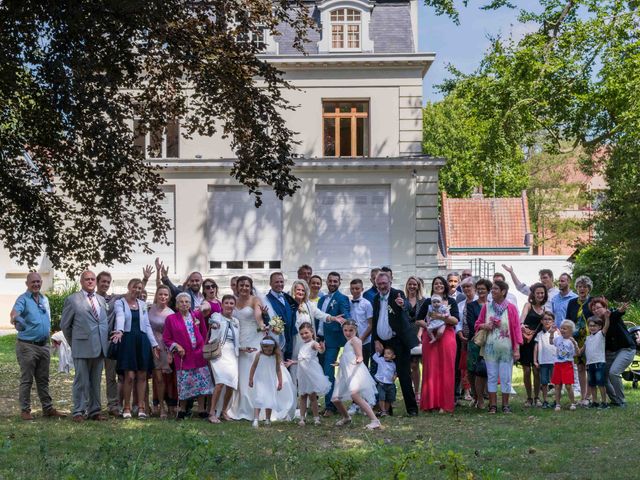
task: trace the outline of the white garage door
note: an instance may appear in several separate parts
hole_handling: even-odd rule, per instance
[[[316,263],[318,269],[343,271],[347,268],[368,268],[375,266],[390,264],[390,226],[389,209],[390,189],[388,184],[378,186],[316,186],[316,212],[317,216],[316,227]]]
[[[165,264],[169,266],[171,273],[175,268],[175,194],[173,186],[164,186],[163,189],[165,195],[164,199],[159,202],[163,209],[165,218],[169,221],[170,229],[167,233],[167,237],[169,245],[157,243],[150,243],[150,248],[155,252],[150,255],[145,253],[140,249],[130,254],[131,262],[127,264],[117,264],[112,267],[106,267],[102,266],[99,268],[108,270],[115,274],[121,273],[134,274],[139,277],[142,275],[142,268],[146,265],[153,265],[155,258],[158,257],[162,259]],[[140,228],[146,228],[146,222],[140,222]],[[152,239],[152,232],[147,235],[148,242]]]
[[[208,200],[208,229],[209,261],[226,263],[212,268],[225,268],[227,262],[267,262],[280,261],[282,248],[282,202],[278,199],[273,191],[264,190],[262,197],[263,202],[261,208],[255,209],[253,196],[249,195],[247,189],[242,187],[217,187],[209,187]]]

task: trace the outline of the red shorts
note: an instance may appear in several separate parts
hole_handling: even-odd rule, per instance
[[[554,363],[553,373],[551,379],[551,383],[555,385],[572,385],[574,382],[573,361],[566,361],[568,362]]]

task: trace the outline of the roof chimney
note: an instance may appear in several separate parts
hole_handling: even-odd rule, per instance
[[[476,186],[478,187],[474,187],[471,197],[473,199],[482,199],[484,198],[482,186]]]

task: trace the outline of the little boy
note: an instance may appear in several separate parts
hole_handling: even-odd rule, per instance
[[[608,315],[604,321],[598,317],[594,316],[588,319],[588,328],[590,335],[586,338],[585,343],[580,351],[585,353],[588,378],[588,386],[592,401],[591,407],[604,409],[608,408],[606,393],[606,374],[605,351],[605,337],[610,324]],[[601,403],[598,405],[597,398],[598,389],[600,391]]]
[[[364,365],[369,368],[372,349],[371,346],[371,337],[373,310],[372,304],[367,299],[362,296],[363,290],[363,281],[360,279],[353,279],[350,283],[350,290],[352,297],[350,304],[350,311],[351,319],[356,322],[358,332],[358,336],[362,342],[362,352]],[[359,407],[353,402],[348,411],[349,415],[353,415],[359,412]]]
[[[380,417],[389,415],[392,410],[393,403],[396,399],[396,395],[397,391],[395,383],[396,376],[395,353],[391,347],[384,347],[383,357],[379,353],[375,353],[371,359],[377,363],[377,371],[374,377],[376,381],[378,393],[378,406],[380,410]]]
[[[545,311],[542,318],[542,329],[539,331],[534,340],[535,344],[534,349],[534,366],[539,369],[542,398],[543,399],[542,408],[550,408],[547,398],[548,390],[552,374],[556,356],[556,351],[555,346],[550,343],[550,330],[555,324],[555,319],[553,313],[549,311]]]

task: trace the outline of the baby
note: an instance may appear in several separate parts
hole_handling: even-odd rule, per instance
[[[441,338],[445,330],[445,322],[441,319],[431,318],[434,313],[445,315],[449,316],[449,307],[442,303],[442,297],[438,295],[432,295],[431,299],[431,303],[429,306],[426,320],[427,326],[427,333],[430,339],[430,343],[434,343]]]

